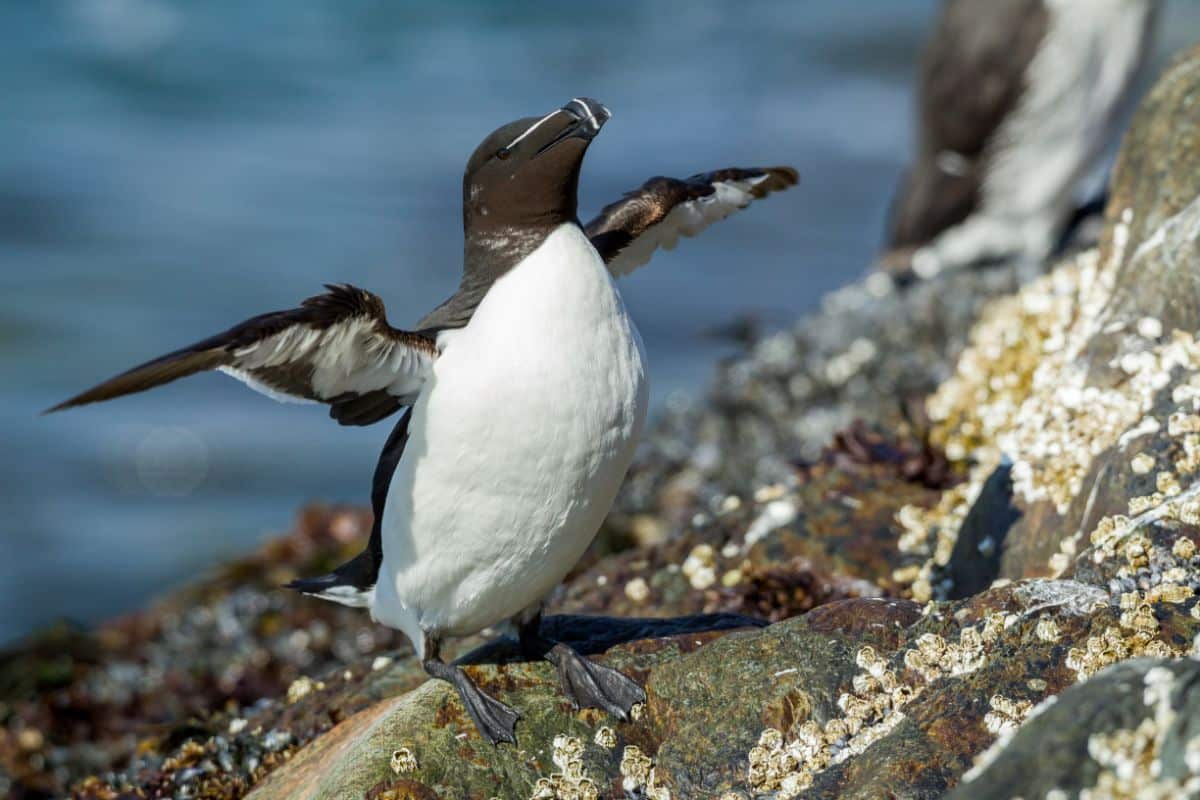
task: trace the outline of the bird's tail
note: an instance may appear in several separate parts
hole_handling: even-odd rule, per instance
[[[316,597],[351,607],[369,607],[372,601],[378,570],[369,551],[365,551],[331,572],[317,577],[290,581],[285,587]]]

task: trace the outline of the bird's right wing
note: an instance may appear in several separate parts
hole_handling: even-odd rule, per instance
[[[344,425],[366,425],[382,419],[415,399],[438,352],[434,339],[389,326],[382,301],[370,292],[347,285],[329,285],[326,293],[305,300],[298,308],[264,314],[248,320],[224,332],[128,370],[48,410],[56,411],[140,392],[203,371],[216,369],[234,376],[256,390],[282,401],[329,403],[331,416]]]

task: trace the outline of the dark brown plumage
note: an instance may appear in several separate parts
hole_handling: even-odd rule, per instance
[[[1029,67],[1046,34],[1050,19],[1043,0],[945,0],[936,26],[928,42],[921,61],[917,153],[892,204],[888,244],[894,248],[916,247],[927,243],[943,231],[963,221],[978,207],[991,151],[1002,123],[1016,106],[1026,86]]]
[[[661,176],[652,177],[640,187],[625,194],[622,199],[606,206],[585,227],[585,231],[606,263],[611,263],[638,238],[650,232],[678,207],[714,195],[719,184],[738,185],[747,202],[790,187],[798,183],[799,175],[793,167],[780,166],[765,168],[728,168],[697,174],[683,180]],[[693,235],[697,230],[681,229],[673,235]],[[719,219],[741,206],[733,206],[714,218]]]
[[[657,176],[648,180],[638,189],[625,193],[622,199],[604,207],[598,215],[586,225],[585,230],[593,245],[607,262],[632,240],[663,219],[677,205],[712,194],[715,190],[707,183],[686,181],[662,176]]]
[[[436,346],[432,338],[390,327],[382,301],[372,293],[349,285],[326,285],[327,292],[304,300],[298,308],[258,315],[226,331],[133,368],[49,409],[48,413],[144,391],[196,373],[223,367],[246,374],[249,379],[271,390],[294,398],[330,403],[332,416],[345,424],[369,424],[397,410],[404,400],[385,391],[323,393],[314,384],[318,344],[297,342],[278,363],[260,364],[252,349],[283,333],[324,333],[357,320],[369,322],[371,337],[379,348],[400,347],[412,351],[419,359],[436,356]]]

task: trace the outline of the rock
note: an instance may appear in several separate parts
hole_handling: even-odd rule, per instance
[[[216,577],[187,588],[145,610],[86,631],[61,624],[0,656],[0,788],[7,782],[16,796],[64,796],[72,783],[89,774],[106,772],[122,764],[131,774],[152,773],[189,738],[226,734],[230,716],[253,715],[260,700],[282,696],[299,677],[352,667],[363,673],[363,657],[402,646],[403,636],[370,623],[362,614],[330,604],[315,603],[278,590],[281,583],[299,574],[320,571],[349,555],[369,530],[369,514],[360,510],[314,507],[301,512],[295,531],[221,571]],[[271,754],[257,755],[252,725],[240,736],[231,736],[234,756],[245,779],[250,758],[269,765]],[[38,733],[38,747],[20,746],[33,730]],[[178,769],[194,766],[184,757]],[[296,720],[297,728],[312,721]]]
[[[1106,258],[1115,249],[1122,249],[1127,257],[1168,220],[1195,200],[1200,179],[1200,110],[1196,103],[1196,93],[1200,80],[1200,45],[1177,56],[1141,102],[1139,109],[1124,137],[1110,188],[1111,201],[1106,211],[1107,229],[1101,240],[1102,253]],[[1125,233],[1119,233],[1119,225],[1127,209],[1136,211]],[[1116,240],[1128,235],[1128,241],[1123,245]],[[1124,266],[1128,260],[1121,260],[1117,266]]]
[[[984,482],[978,496],[963,520],[949,562],[942,572],[950,585],[946,592],[947,598],[956,599],[971,596],[988,587],[1000,575],[1001,557],[1008,532],[1021,515],[1012,502],[1011,462],[1003,461]]]
[[[1017,290],[1021,282],[1017,266],[998,267],[950,273],[899,290],[887,275],[876,274],[825,297],[820,310],[799,320],[791,330],[777,333],[757,343],[745,356],[721,366],[703,404],[669,403],[652,429],[617,505],[627,514],[654,510],[670,527],[686,522],[686,511],[696,497],[703,502],[712,492],[747,494],[762,486],[791,480],[795,463],[816,460],[835,434],[862,418],[889,431],[920,439],[924,420],[911,418],[921,410],[921,399],[948,377],[986,301]]]
[[[643,680],[650,701],[638,720],[623,725],[592,711],[572,712],[561,696],[549,665],[479,665],[471,674],[486,688],[522,711],[517,747],[492,748],[476,734],[449,687],[433,683],[360,712],[293,756],[250,795],[256,798],[350,798],[401,785],[389,769],[389,753],[400,746],[415,757],[415,767],[401,778],[404,789],[418,796],[467,798],[536,797],[539,786],[553,787],[545,797],[624,796],[620,787],[629,777],[632,746],[649,761],[636,783],[649,797],[716,798],[728,792],[779,797],[941,797],[997,738],[1018,728],[1032,708],[1117,661],[1139,655],[1165,656],[1186,654],[1200,628],[1196,600],[1145,596],[1128,608],[1104,589],[1072,581],[1034,580],[991,589],[968,599],[922,606],[911,601],[865,598],[836,601],[764,629],[648,638],[610,649],[603,660]],[[594,744],[606,725],[616,733],[616,748]],[[1152,557],[1165,566],[1166,554]]]
[[[1200,665],[1193,660],[1169,661],[1139,659],[1110,667],[1082,685],[1072,687],[1032,711],[1026,725],[1009,737],[1005,746],[970,773],[949,800],[1007,800],[1014,796],[1045,797],[1058,788],[1091,787],[1098,797],[1186,797],[1200,793],[1195,760],[1200,749]]]
[[[1133,217],[1160,221],[1158,228],[1132,228],[1126,212],[1116,213],[1106,248],[1077,256],[1013,296],[996,302],[986,311],[958,365],[956,375],[929,400],[934,440],[951,453],[970,452],[977,462],[970,479],[945,495],[931,515],[911,515],[911,535],[931,555],[922,572],[926,583],[948,562],[962,514],[990,471],[1005,457],[1011,459],[1016,503],[1022,515],[1006,537],[999,575],[1008,579],[1063,575],[1098,528],[1167,504],[1167,517],[1190,519],[1194,511],[1176,496],[1200,466],[1200,426],[1191,430],[1200,383],[1200,346],[1194,337],[1200,315],[1200,281],[1195,280],[1200,228],[1180,229],[1191,208],[1200,209],[1200,181],[1190,174],[1160,185],[1144,177],[1145,148],[1160,160],[1164,129],[1200,123],[1193,100],[1200,92],[1200,49],[1176,64],[1164,77],[1137,116],[1123,148],[1111,209],[1136,201]],[[917,596],[928,596],[929,588],[921,583]]]
[[[1194,268],[1200,249],[1197,239],[1200,232],[1200,97],[1200,46],[1180,56],[1161,78],[1144,101],[1127,134],[1112,178],[1111,199],[1106,214],[1108,226],[1103,239],[1102,259],[1111,274],[1103,278],[1112,281],[1112,291],[1103,313],[1106,328],[1121,328],[1100,333],[1090,345],[1093,360],[1102,365],[1127,343],[1128,337],[1139,335],[1139,321],[1150,320],[1151,331],[1169,335],[1173,329],[1194,330],[1200,314],[1200,273]]]
[[[585,774],[597,788],[619,783],[619,767],[623,749],[594,744],[602,725],[616,724],[593,710],[573,715],[558,690],[554,670],[546,663],[479,667],[470,672],[483,689],[501,695],[522,713],[518,747],[494,747],[479,737],[450,686],[430,681],[422,688],[373,707],[349,719],[297,755],[249,796],[258,798],[359,797],[395,782],[389,754],[403,746],[416,760],[402,779],[409,792],[419,785],[432,796],[467,797],[518,797],[530,795],[538,779],[566,767],[555,763],[555,750],[574,749],[555,745],[562,736],[577,739],[584,761],[577,785]],[[730,628],[760,625],[752,619],[724,618],[632,624],[627,620],[600,621],[607,627],[624,627],[619,638],[638,639],[636,644],[611,650],[603,660],[651,684],[659,664],[684,657]],[[548,635],[579,632],[578,621],[551,617],[542,630]],[[484,653],[469,654],[462,663],[511,655],[495,644]],[[616,725],[618,743],[641,742],[627,726]],[[713,723],[717,718],[714,709],[696,713],[690,724]],[[643,715],[648,718],[658,713],[653,705]],[[603,644],[580,647],[585,652]],[[578,644],[573,635],[566,640]]]
[[[651,608],[658,615],[735,610],[778,620],[835,599],[884,593],[897,585],[893,572],[906,561],[898,549],[896,514],[901,507],[929,507],[937,500],[940,487],[957,479],[918,442],[898,442],[860,425],[841,433],[817,461],[795,471],[790,488],[775,485],[758,492],[758,499],[732,494],[715,495],[706,506],[694,507],[692,517],[679,533],[660,544],[630,550],[607,559],[571,580],[555,606],[558,610],[637,615]],[[711,576],[686,573],[689,559],[702,552]],[[645,596],[611,591],[638,578],[648,587]]]

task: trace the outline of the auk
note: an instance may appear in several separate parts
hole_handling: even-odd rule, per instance
[[[1038,263],[1051,254],[1067,227],[1082,210],[1078,202],[1080,184],[1103,153],[1152,44],[1160,0],[943,0],[940,16],[924,52],[920,76],[917,137],[912,162],[893,203],[883,268],[922,277],[983,262],[1013,258]]]
[[[407,331],[391,327],[379,297],[349,285],[333,285],[295,309],[259,315],[227,331],[133,368],[51,409],[57,410],[138,392],[205,370],[218,369],[271,396],[329,404],[331,416],[344,425],[368,425],[405,408],[384,447],[374,474],[372,501],[375,518],[366,550],[328,575],[296,581],[290,587],[331,601],[368,608],[374,620],[406,633],[429,675],[452,683],[478,729],[490,742],[513,741],[517,712],[480,690],[461,668],[440,659],[441,642],[508,621],[515,623],[524,652],[555,664],[565,694],[576,707],[597,707],[624,719],[646,695],[633,680],[539,635],[541,601],[569,572],[594,537],[629,466],[647,411],[647,384],[643,346],[613,281],[647,262],[657,247],[672,249],[677,242],[771,192],[795,185],[798,173],[787,167],[718,170],[682,180],[656,176],[605,209],[584,227],[577,220],[577,187],[583,155],[611,113],[594,99],[577,98],[543,116],[513,121],[490,134],[469,158],[463,179],[464,271],[458,291]]]

